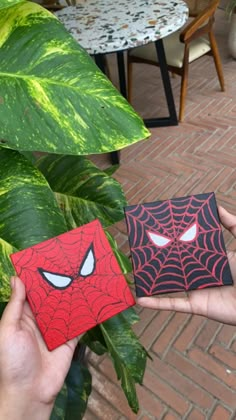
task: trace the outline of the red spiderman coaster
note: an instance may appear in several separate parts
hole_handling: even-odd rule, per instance
[[[215,199],[214,192],[192,196],[172,199],[165,201],[125,207],[125,212],[128,230],[136,289],[137,297],[180,291],[186,291],[215,286],[232,285],[233,283],[227,257]]]
[[[88,224],[11,255],[12,261],[18,275],[25,284],[28,300],[49,350],[52,350],[72,338],[103,322],[109,318],[135,304],[133,297],[99,221],[96,220]]]

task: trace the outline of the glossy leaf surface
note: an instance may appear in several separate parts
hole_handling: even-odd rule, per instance
[[[66,378],[66,382],[68,393],[66,413],[65,420],[81,420],[86,410],[88,398],[91,392],[91,383],[92,379],[89,371],[86,366],[85,366],[77,360],[73,360],[70,368]]]
[[[102,74],[88,54],[78,44],[65,29],[56,17],[36,3],[26,2],[0,10],[0,138],[5,146],[23,151],[41,151],[81,155],[95,153],[103,153],[125,147],[149,136],[149,132],[145,127],[142,120],[134,111],[128,103],[118,92],[107,78]]]
[[[18,152],[6,149],[0,149],[0,164],[1,168],[0,175],[0,237],[14,247],[20,250],[64,232],[67,230],[63,216],[58,206],[53,193],[50,188],[46,180],[37,168],[36,168],[22,155]]]
[[[13,247],[8,243],[2,239],[0,237],[0,302],[7,302],[9,299],[11,291],[10,286],[10,277],[14,275],[15,273],[14,269],[11,263],[9,256],[12,253],[17,251],[17,249]]]
[[[120,184],[104,172],[99,169],[88,159],[84,157],[72,156],[60,156],[50,155],[39,160],[37,164],[55,193],[59,205],[63,212],[69,229],[85,224],[95,219],[99,219],[104,227],[108,226],[124,218],[123,208],[126,204],[126,200]]]
[[[106,344],[113,361],[117,376],[121,380],[121,384],[130,406],[135,413],[137,413],[139,406],[135,387],[135,383],[142,383],[144,373],[146,365],[147,352],[146,351],[139,342],[138,339],[132,330],[129,324],[125,318],[121,313],[100,325]]]
[[[61,390],[57,396],[55,402],[50,418],[50,420],[64,420],[65,418],[67,401],[68,393],[67,387],[65,383],[64,384]]]
[[[10,7],[17,4],[21,3],[26,0],[0,0],[0,10],[6,8]]]

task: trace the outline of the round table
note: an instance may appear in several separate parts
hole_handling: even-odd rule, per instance
[[[113,53],[117,54],[120,88],[121,93],[126,97],[126,86],[124,57],[123,52],[132,48],[152,42],[155,42],[163,85],[168,108],[169,116],[162,118],[159,117],[145,120],[145,124],[150,127],[177,125],[178,121],[166,60],[162,39],[182,27],[188,18],[188,8],[186,3],[182,0],[83,0],[79,0],[80,2],[75,6],[66,7],[55,13],[56,16],[75,39],[88,53],[94,57],[97,64],[103,72],[105,72],[104,61],[104,54]],[[119,161],[118,155],[116,152],[112,154],[113,163]]]
[[[109,0],[83,0],[78,5],[66,7],[55,14],[80,45],[84,47],[90,55],[103,54],[125,50],[152,42],[165,37],[182,27],[188,18],[188,8],[186,3],[182,0]]]

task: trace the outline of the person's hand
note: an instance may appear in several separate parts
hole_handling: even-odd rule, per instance
[[[236,253],[232,251],[228,252],[228,257],[232,275],[234,282],[234,286],[226,286],[210,288],[188,292],[185,297],[144,297],[136,299],[138,304],[144,307],[160,310],[170,310],[201,315],[227,324],[236,325]],[[232,233],[232,234],[236,239],[236,217],[220,206],[218,209],[221,222],[224,227]]]
[[[0,419],[16,420],[27,419],[41,420],[48,419],[50,415],[56,395],[60,391],[69,368],[75,348],[78,342],[78,338],[71,340],[65,344],[50,352],[47,348],[36,324],[35,319],[26,300],[24,285],[19,278],[13,277],[11,281],[12,293],[11,298],[3,314],[0,324]]]

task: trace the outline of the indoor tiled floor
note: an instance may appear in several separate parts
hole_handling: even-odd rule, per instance
[[[236,419],[236,329],[201,317],[162,311],[157,312],[136,307],[142,319],[134,328],[142,343],[149,351],[153,359],[148,364],[142,387],[137,388],[140,404],[140,410],[137,416],[132,413],[117,381],[109,358],[89,356],[89,365],[93,378],[93,390],[85,417],[86,420],[95,419],[107,420],[144,419],[170,420],[179,419],[200,420],[204,419],[221,420]],[[128,200],[130,204],[158,200],[202,192],[215,191],[218,202],[236,214],[236,130],[236,62],[227,55],[227,37],[228,25],[223,11],[218,11],[216,22],[216,34],[222,58],[227,92],[221,93],[212,60],[209,56],[192,66],[190,75],[185,122],[176,127],[151,129],[151,138],[122,151],[121,156],[121,164],[115,176],[122,184]],[[141,115],[149,116],[161,114],[166,107],[160,95],[161,85],[157,68],[140,66],[135,73],[135,94],[132,103]],[[129,253],[125,223],[121,221],[113,230],[119,245],[124,252]],[[179,78],[175,77],[172,81],[177,107],[179,92]],[[109,156],[100,156],[95,159],[99,166],[109,166]],[[236,242],[228,234],[224,234],[228,247],[235,250]]]

